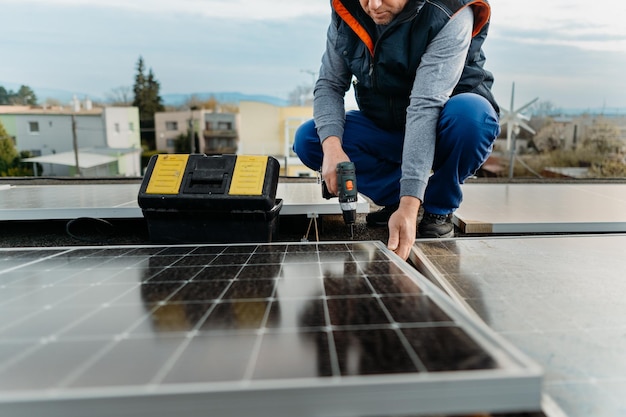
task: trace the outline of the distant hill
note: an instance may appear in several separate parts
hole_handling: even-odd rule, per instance
[[[277,106],[284,106],[288,105],[288,101],[277,97],[265,95],[254,95],[235,92],[205,92],[201,93],[177,94],[163,94],[162,98],[165,105],[178,106],[184,104],[191,96],[195,96],[198,99],[204,101],[208,100],[212,97],[221,103],[238,105],[240,101],[256,101],[274,105]]]
[[[162,98],[165,105],[174,106],[178,106],[183,104],[192,96],[204,101],[214,97],[218,102],[223,103],[238,105],[240,101],[257,101],[278,106],[284,106],[288,105],[288,100],[268,95],[262,95],[246,94],[238,92],[202,92],[200,93],[186,93],[162,94]],[[62,90],[49,88],[42,88],[29,85],[35,93],[40,104],[44,104],[47,99],[53,99],[57,100],[63,104],[69,104],[73,98],[74,95],[81,100],[88,98],[96,102],[103,102],[107,98],[91,95],[83,92]],[[5,82],[0,81],[0,85],[6,89],[16,91],[20,88],[20,84]]]

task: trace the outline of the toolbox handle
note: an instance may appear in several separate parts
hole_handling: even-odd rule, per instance
[[[224,194],[226,190],[226,186],[228,182],[228,174],[221,170],[215,170],[199,169],[189,173],[189,179],[185,185],[184,190],[185,193],[212,194]]]

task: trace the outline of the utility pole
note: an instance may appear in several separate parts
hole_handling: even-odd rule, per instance
[[[510,136],[511,140],[510,150],[509,171],[509,175],[508,177],[510,181],[513,178],[514,174],[514,168],[516,152],[516,139],[520,129],[518,125],[514,125],[511,132]]]
[[[520,131],[520,127],[534,135],[536,132],[525,122],[530,120],[530,118],[522,114],[522,111],[534,104],[538,99],[537,97],[516,110],[514,106],[515,90],[515,83],[512,83],[512,89],[510,106],[509,110],[501,109],[502,113],[500,120],[500,126],[506,126],[507,132],[507,149],[509,152],[509,180],[513,179],[516,148],[516,139]]]
[[[191,110],[190,118],[189,120],[188,127],[188,131],[190,147],[190,154],[194,153],[194,149],[195,145],[194,140],[194,129],[193,110]]]
[[[79,162],[79,152],[78,147],[76,121],[75,114],[72,114],[71,117],[72,126],[73,146],[75,158],[75,164],[76,172],[78,176],[82,176],[80,169]]]

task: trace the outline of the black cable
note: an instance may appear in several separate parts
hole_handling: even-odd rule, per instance
[[[109,243],[110,239],[113,235],[114,225],[108,221],[100,218],[84,217],[80,217],[67,221],[65,229],[67,234],[74,239],[84,242],[100,244],[105,244]],[[86,225],[92,222],[95,227],[94,234],[105,234],[104,239],[92,238],[77,235],[70,230],[72,226],[82,221]]]

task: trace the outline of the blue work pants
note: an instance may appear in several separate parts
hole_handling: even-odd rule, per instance
[[[500,132],[498,116],[489,102],[481,96],[471,93],[465,93],[451,97],[441,111],[437,127],[436,147],[432,171],[425,193],[423,204],[425,211],[435,214],[449,214],[459,207],[462,200],[461,185],[465,179],[474,174],[491,153],[493,144]],[[377,205],[385,206],[398,203],[400,196],[400,187],[402,152],[404,137],[404,131],[391,132],[381,129],[359,111],[347,111],[342,143],[343,149],[355,165],[358,191],[367,196]],[[304,164],[317,172],[321,169],[323,153],[313,119],[301,125],[296,133],[293,149]]]

